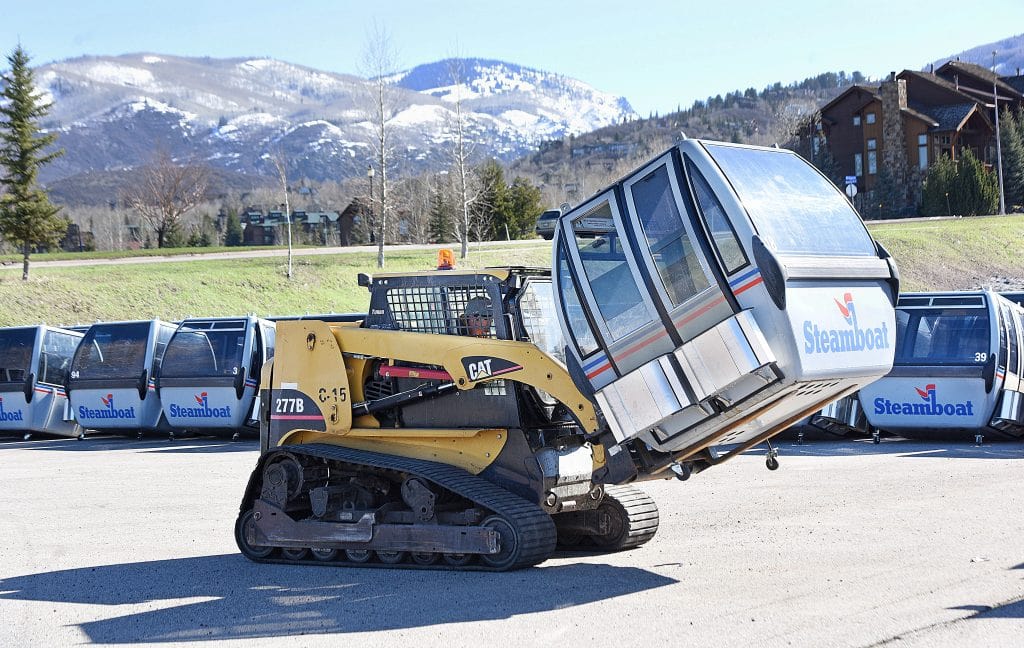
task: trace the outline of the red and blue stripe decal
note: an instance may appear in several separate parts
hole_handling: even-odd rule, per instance
[[[38,384],[33,387],[34,392],[46,395],[51,394],[51,393],[57,396],[66,398],[66,393],[64,389],[60,387],[49,387],[45,385],[40,385]]]
[[[724,293],[720,292],[716,292],[712,294],[714,298],[699,306],[695,304],[693,309],[688,309],[679,314],[673,321],[674,326],[679,329],[726,301]]]
[[[755,267],[742,275],[731,280],[728,284],[732,290],[733,294],[737,296],[755,286],[763,283],[763,278],[760,274],[759,269]]]
[[[606,354],[602,351],[593,358],[585,362],[583,366],[584,373],[589,380],[593,380],[597,376],[611,368],[611,365]]]
[[[727,300],[725,295],[719,292],[705,303],[693,309],[688,309],[677,318],[672,321],[678,329],[698,318]],[[763,278],[756,267],[729,281],[730,288],[735,296],[763,283]],[[612,367],[606,353],[602,352],[584,363],[583,367],[586,377],[592,380]],[[627,357],[668,334],[662,327],[653,331],[625,350],[620,354],[615,355],[617,361],[621,362]]]
[[[245,386],[248,387],[256,387],[258,386],[258,382],[254,379],[250,378],[247,378],[245,382]]]
[[[646,334],[621,352],[614,354],[615,360],[620,363],[626,358],[647,346],[662,339],[669,334],[663,325]]]

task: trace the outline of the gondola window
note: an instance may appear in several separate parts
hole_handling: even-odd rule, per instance
[[[621,239],[615,225],[610,205],[606,200],[597,207],[574,221],[575,240],[586,276],[603,319],[612,338],[619,339],[653,321],[653,315],[644,300],[629,266]]]
[[[630,186],[633,200],[650,253],[673,306],[677,306],[709,286],[709,280],[701,265],[692,240],[685,227],[669,182],[667,167],[662,166]]]

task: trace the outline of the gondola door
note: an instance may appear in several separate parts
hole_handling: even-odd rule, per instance
[[[701,229],[689,200],[684,200],[680,185],[679,160],[669,152],[640,171],[624,184],[624,194],[638,259],[642,262],[664,321],[678,345],[689,341],[731,316],[734,311],[719,281],[723,275],[714,256],[709,255],[709,247],[703,239]]]

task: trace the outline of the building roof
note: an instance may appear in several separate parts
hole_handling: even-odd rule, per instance
[[[1002,80],[1007,84],[1014,88],[1017,91],[1024,94],[1024,76],[1020,75],[1009,77],[1002,77]]]
[[[970,116],[973,112],[977,111],[977,104],[973,103],[962,103],[949,105],[921,107],[917,108],[933,118],[935,125],[929,130],[938,131],[958,131]]]
[[[953,83],[935,74],[908,70],[904,70],[896,77],[902,79],[915,78],[937,86],[942,88],[963,98],[964,102],[971,101],[976,101],[973,97],[963,92]],[[908,94],[912,91],[908,87]]]
[[[334,223],[339,219],[339,214],[333,211],[321,212],[315,212],[295,211],[293,214],[293,223],[319,224],[325,221]]]
[[[1009,93],[1011,98],[1018,100],[1024,99],[1020,92],[1015,88],[1007,83],[988,68],[976,64],[959,61],[949,61],[938,69],[936,73],[940,75],[953,75],[970,76],[990,86],[994,83],[1001,91]]]
[[[844,100],[847,96],[855,92],[866,93],[869,97],[865,102],[865,104],[873,100],[881,100],[877,93],[878,87],[874,86],[852,85],[832,100],[821,107],[819,111],[823,114],[827,112],[837,104]]]
[[[917,119],[927,124],[931,127],[935,127],[939,125],[935,119],[924,112],[911,107],[901,108],[901,113]]]

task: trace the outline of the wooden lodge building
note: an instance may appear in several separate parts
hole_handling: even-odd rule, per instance
[[[891,211],[911,209],[919,202],[921,182],[929,167],[942,155],[957,160],[967,148],[988,167],[996,163],[995,118],[994,107],[1020,109],[1024,104],[1024,76],[1000,77],[982,66],[952,60],[932,72],[905,71],[892,74],[877,87],[853,85],[820,109],[820,122],[816,124],[815,151],[826,143],[838,167],[837,176],[854,178],[861,193],[874,190],[881,172],[888,173],[895,186],[906,190],[902,205],[893,205]]]

